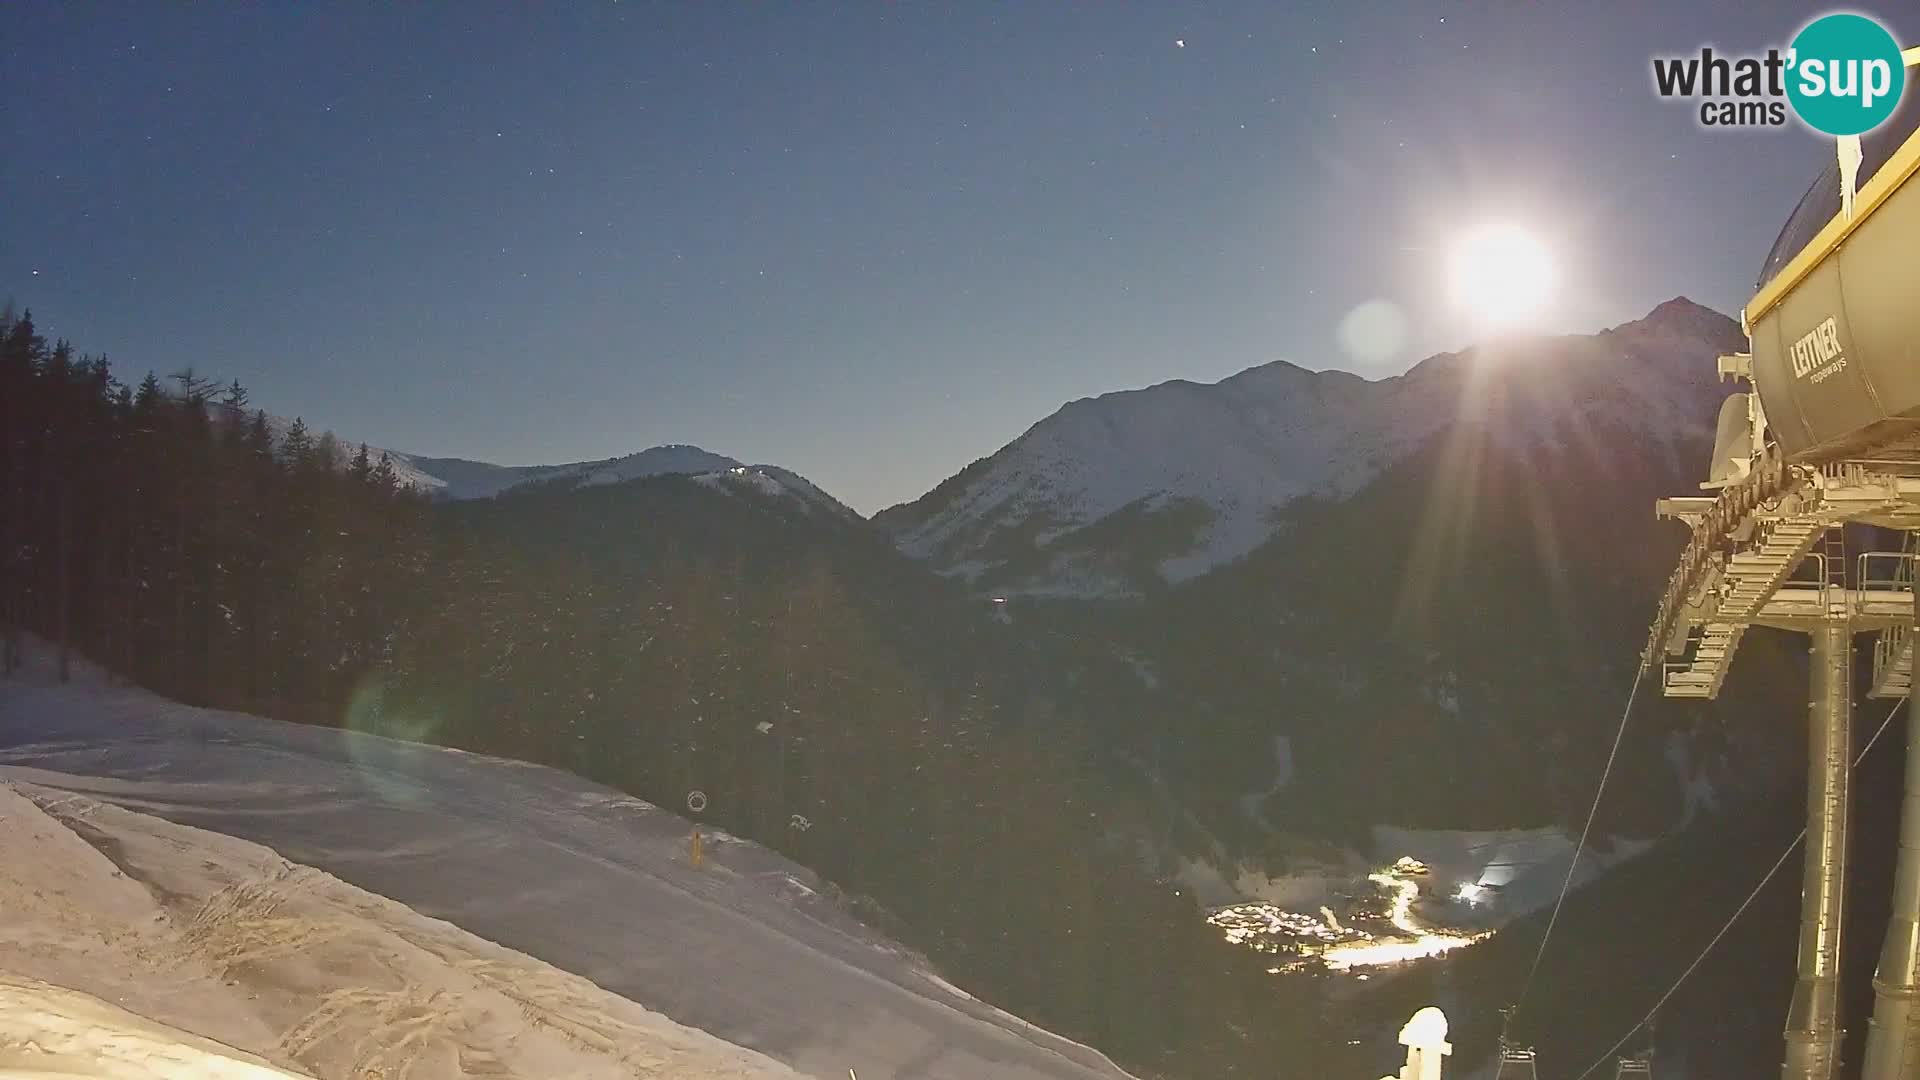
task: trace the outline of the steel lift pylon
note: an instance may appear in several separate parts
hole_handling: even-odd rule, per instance
[[[1810,644],[1808,819],[1796,985],[1785,1033],[1782,1080],[1830,1080],[1840,1074],[1839,964],[1849,832],[1854,634],[1877,631],[1871,695],[1903,698],[1912,684],[1915,629],[1913,566],[1920,523],[1920,303],[1920,158],[1920,95],[1908,93],[1887,121],[1870,133],[1837,138],[1834,156],[1780,232],[1742,316],[1750,351],[1719,358],[1720,373],[1752,384],[1723,402],[1705,489],[1713,495],[1660,500],[1656,513],[1684,521],[1692,532],[1666,588],[1641,658],[1644,671],[1659,660],[1667,697],[1715,698],[1747,629],[1762,626],[1808,634]],[[1863,1080],[1920,1080],[1920,770],[1920,738],[1910,738],[1894,906],[1874,983],[1876,1003],[1868,1034]],[[1902,551],[1865,553],[1852,568],[1839,544],[1850,524],[1903,531]],[[1920,78],[1919,48],[1902,55],[1910,80]]]

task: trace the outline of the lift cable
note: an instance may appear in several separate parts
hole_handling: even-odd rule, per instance
[[[1618,727],[1588,814],[1577,844],[1571,856],[1567,872],[1523,986],[1510,1013],[1518,1013],[1526,1001],[1551,938],[1559,916],[1570,891],[1580,857],[1584,852],[1606,788],[1618,756],[1637,695],[1651,665],[1643,657],[1621,715]]]
[[[1600,1068],[1660,1010],[1698,968],[1791,857],[1807,835],[1804,827],[1789,843],[1776,861],[1697,956],[1662,995],[1644,1017],[1578,1076],[1575,1080],[1584,1080]],[[1902,705],[1909,700],[1904,694],[1894,704],[1873,735],[1853,759],[1852,767],[1857,767],[1886,731]]]

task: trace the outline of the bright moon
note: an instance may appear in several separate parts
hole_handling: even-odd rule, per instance
[[[1553,292],[1556,276],[1553,259],[1544,245],[1534,235],[1512,224],[1482,227],[1460,239],[1452,253],[1450,273],[1454,302],[1477,319],[1495,325],[1510,325],[1524,321],[1540,312]]]

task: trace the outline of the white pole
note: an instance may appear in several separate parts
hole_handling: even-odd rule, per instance
[[[1840,177],[1840,193],[1842,204],[1842,219],[1849,222],[1853,218],[1859,168],[1864,158],[1859,135],[1841,136],[1837,140],[1837,152]]]

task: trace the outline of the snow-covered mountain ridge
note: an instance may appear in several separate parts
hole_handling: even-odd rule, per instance
[[[597,487],[657,476],[680,475],[723,493],[749,492],[772,498],[792,499],[809,512],[816,510],[845,519],[859,519],[856,513],[796,472],[774,465],[745,463],[692,445],[662,445],[617,458],[548,466],[501,466],[468,460],[401,454],[395,458],[426,479],[415,487],[437,497],[455,500],[492,497],[535,489]]]
[[[1606,426],[1666,442],[1711,420],[1719,388],[1712,359],[1743,343],[1734,321],[1679,297],[1642,319],[1594,335],[1520,338],[1428,358],[1403,375],[1372,381],[1338,370],[1316,372],[1282,361],[1267,363],[1206,386],[1182,380],[1071,402],[989,457],[976,462],[919,500],[876,515],[904,552],[1001,595],[1125,595],[1139,591],[1143,577],[1182,581],[1245,555],[1274,534],[1276,513],[1300,497],[1344,498],[1448,428],[1464,423],[1486,425],[1501,443],[1558,441]]]
[[[613,458],[553,465],[507,466],[460,458],[440,458],[369,446],[369,456],[376,462],[385,456],[402,486],[436,499],[456,501],[492,497],[540,487],[578,488],[608,485],[657,476],[682,475],[722,493],[750,492],[768,498],[793,500],[805,512],[817,511],[846,520],[858,520],[860,515],[798,473],[775,465],[746,463],[690,445],[668,444]],[[313,440],[326,444],[337,466],[343,467],[361,445],[323,429],[309,429]],[[266,423],[276,443],[283,442],[296,421],[269,413]]]

